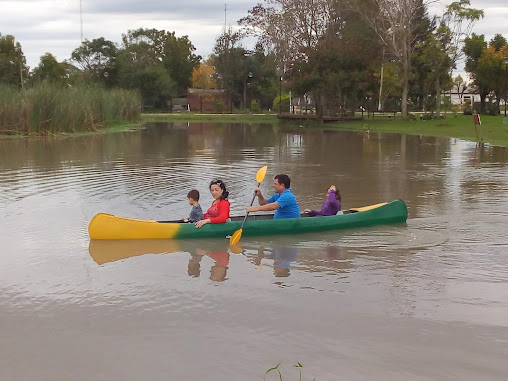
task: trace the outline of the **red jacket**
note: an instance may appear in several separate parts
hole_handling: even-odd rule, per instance
[[[213,202],[211,206],[208,210],[204,215],[204,219],[208,218],[212,224],[221,223],[225,223],[230,216],[230,204],[228,200],[221,200],[216,203]]]

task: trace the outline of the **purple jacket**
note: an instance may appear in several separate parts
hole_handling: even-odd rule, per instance
[[[324,202],[320,211],[312,210],[309,213],[310,216],[329,216],[334,215],[340,210],[341,206],[340,201],[335,198],[335,191],[331,190],[328,196],[328,200]]]

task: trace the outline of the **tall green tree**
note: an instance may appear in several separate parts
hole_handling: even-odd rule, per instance
[[[188,36],[176,37],[175,32],[167,34],[164,42],[163,57],[163,64],[171,78],[175,81],[176,87],[179,94],[184,94],[191,85],[192,83],[192,73],[194,68],[197,67],[202,57],[198,55],[194,54],[195,48],[189,39]]]
[[[0,34],[0,83],[19,87],[23,87],[29,73],[29,69],[26,65],[26,59],[23,53],[20,43],[15,41],[15,37],[11,35],[6,35],[4,36]]]
[[[507,40],[506,39],[503,35],[499,34],[496,34],[489,42],[489,46],[494,47],[495,50],[498,51],[507,44]]]
[[[142,96],[143,104],[145,109],[167,109],[170,105],[171,98],[176,94],[176,85],[164,67],[161,60],[156,56],[153,44],[144,39],[139,39],[135,41],[131,39],[118,53],[115,66],[118,77],[118,83],[122,88],[138,90]]]
[[[248,71],[246,55],[247,51],[241,44],[241,35],[237,32],[233,32],[231,28],[227,30],[216,39],[212,57],[213,62],[216,70],[217,82],[223,88],[232,96],[233,101],[237,107],[245,108],[245,97],[248,80]]]
[[[485,113],[486,111],[485,99],[490,91],[488,83],[478,71],[478,63],[483,51],[487,46],[484,35],[477,35],[473,33],[472,35],[464,40],[464,45],[463,50],[466,56],[465,69],[470,75],[480,95],[480,113]]]
[[[500,100],[505,97],[507,89],[508,79],[507,81],[508,73],[504,61],[504,57],[508,57],[508,45],[504,45],[497,50],[493,45],[484,49],[479,59],[475,74],[476,78],[488,89],[494,93],[496,100],[495,115],[499,110]]]
[[[34,82],[48,81],[54,83],[60,84],[64,84],[68,80],[69,74],[69,64],[65,63],[66,62],[59,63],[55,57],[50,53],[46,53],[40,57],[40,63],[33,71],[31,80]]]
[[[114,43],[101,37],[97,39],[83,41],[81,45],[72,52],[71,58],[82,70],[86,81],[90,80],[98,83],[109,84],[109,85],[113,83],[115,74],[115,61],[117,53],[117,49]]]
[[[408,118],[408,104],[410,80],[412,72],[412,57],[424,31],[421,28],[418,15],[425,14],[428,6],[427,1],[419,0],[371,0],[359,5],[358,10],[363,16],[367,22],[375,31],[377,35],[390,54],[400,63],[402,71],[402,87],[401,108],[402,118]]]

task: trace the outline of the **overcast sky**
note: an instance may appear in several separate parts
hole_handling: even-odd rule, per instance
[[[83,30],[84,38],[91,40],[95,38],[103,37],[116,43],[120,43],[122,33],[126,33],[128,29],[147,28],[162,29],[175,32],[177,36],[188,35],[191,41],[197,49],[197,54],[208,56],[212,51],[215,39],[224,29],[224,6],[227,2],[227,24],[235,26],[238,19],[247,15],[248,10],[261,0],[183,0],[82,0]],[[21,43],[28,65],[33,69],[39,62],[40,56],[47,52],[52,53],[60,61],[70,58],[71,52],[80,45],[80,0],[0,0],[0,33],[14,35],[17,41]],[[485,34],[488,41],[498,32],[508,38],[508,0],[471,0],[471,7],[483,9],[485,13],[485,18],[476,24],[474,32],[478,34]],[[437,6],[430,9],[434,12],[439,12],[441,7]],[[448,5],[452,0],[439,3]]]

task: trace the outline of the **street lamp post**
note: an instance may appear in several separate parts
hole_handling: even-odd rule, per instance
[[[279,102],[279,114],[281,114],[282,98],[282,82],[283,78],[284,77],[280,76],[280,81]]]
[[[251,72],[249,72],[248,75],[248,80],[247,84],[248,92],[249,110],[249,114],[251,114],[251,107],[252,103],[251,94],[252,93],[251,88],[251,81],[253,77],[253,73]]]

